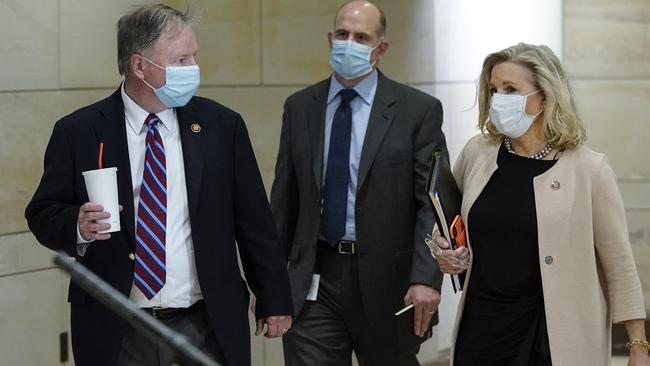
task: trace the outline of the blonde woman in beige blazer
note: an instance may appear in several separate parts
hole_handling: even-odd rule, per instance
[[[641,287],[631,250],[624,208],[613,171],[605,156],[584,146],[585,131],[575,112],[566,76],[558,59],[548,47],[520,44],[487,56],[479,81],[479,127],[483,133],[467,142],[455,165],[453,172],[463,197],[461,214],[467,229],[469,248],[448,249],[448,243],[435,231],[434,242],[445,250],[436,258],[443,272],[458,275],[466,270],[446,258],[455,257],[468,263],[462,295],[452,336],[451,364],[458,366],[548,366],[609,366],[611,351],[611,323],[624,323],[629,337],[630,359],[628,365],[650,365],[644,326],[645,310]]]

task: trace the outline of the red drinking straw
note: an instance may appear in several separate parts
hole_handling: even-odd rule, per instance
[[[104,145],[103,142],[100,142],[99,147],[99,154],[98,163],[99,169],[102,169],[103,145]]]

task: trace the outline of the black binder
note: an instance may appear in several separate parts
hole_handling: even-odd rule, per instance
[[[451,245],[454,250],[457,246],[450,233],[450,226],[456,217],[460,217],[461,211],[462,197],[452,173],[447,159],[442,151],[438,150],[433,152],[433,154],[427,187],[427,191],[434,214],[437,225],[441,233]],[[464,274],[451,276],[452,284],[455,292],[461,291],[464,278]]]

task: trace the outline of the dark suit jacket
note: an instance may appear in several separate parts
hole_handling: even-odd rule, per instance
[[[356,197],[356,238],[358,249],[359,277],[365,314],[377,332],[390,336],[398,333],[400,346],[417,345],[421,341],[413,333],[413,326],[402,327],[396,332],[395,312],[404,306],[403,299],[410,284],[424,284],[440,288],[442,275],[424,243],[425,234],[431,232],[434,219],[426,194],[426,182],[433,149],[445,149],[444,135],[441,130],[442,110],[440,102],[431,96],[386,78],[380,73],[361,156]],[[271,195],[271,205],[289,263],[289,270],[295,314],[299,314],[309,289],[313,272],[320,223],[325,113],[330,78],[291,95],[286,101],[275,178]]]
[[[280,252],[277,232],[245,125],[240,115],[213,101],[195,96],[185,107],[177,108],[186,178],[191,228],[198,279],[212,326],[228,363],[232,365],[250,365],[250,345],[247,309],[249,295],[246,283],[241,277],[237,259],[236,239],[248,283],[257,297],[257,316],[290,315],[292,311],[285,259]],[[128,256],[134,252],[134,208],[123,102],[119,89],[109,97],[72,113],[56,123],[45,154],[44,172],[39,186],[25,212],[30,229],[41,244],[55,250],[64,250],[128,297],[132,286],[134,263]],[[77,221],[79,208],[88,198],[81,172],[97,168],[98,144],[104,142],[104,167],[118,167],[119,202],[125,207],[120,215],[122,231],[114,233],[109,240],[93,242],[83,257],[76,256]],[[77,365],[115,365],[126,324],[75,285],[70,285],[70,291],[73,349]],[[200,133],[193,133],[190,127],[195,122],[202,127]]]

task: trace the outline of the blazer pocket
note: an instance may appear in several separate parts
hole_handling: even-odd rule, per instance
[[[288,260],[292,263],[296,263],[298,259],[300,254],[300,250],[301,246],[298,244],[294,243],[290,251]]]
[[[414,250],[405,250],[396,252],[394,256],[395,258],[395,266],[398,271],[408,271],[411,269],[413,257]]]
[[[400,153],[383,159],[378,159],[376,162],[375,167],[379,168],[382,167],[386,167],[396,165],[413,160],[413,154],[409,152]]]

